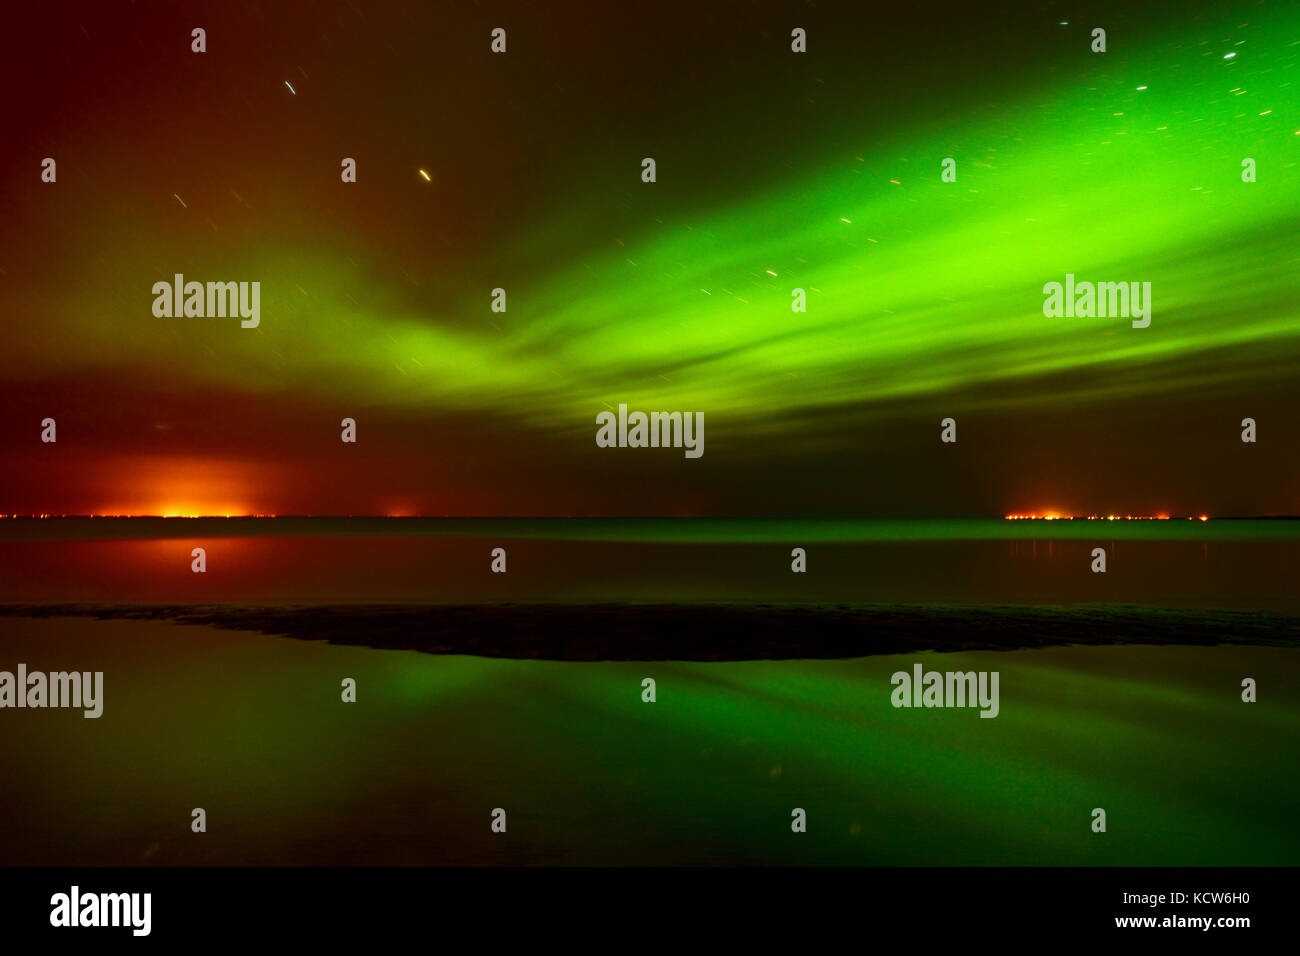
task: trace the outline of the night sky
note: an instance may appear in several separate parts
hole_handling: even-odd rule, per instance
[[[0,511],[11,513],[996,516],[1014,512],[1247,515],[1300,513],[1300,232],[1300,7],[1294,3],[1002,4],[604,3],[71,4],[9,13],[0,261],[6,331],[0,357]],[[705,451],[597,448],[595,416],[617,406],[705,413]],[[237,318],[155,318],[151,286],[178,273],[196,281],[260,281],[261,326],[243,330]],[[1082,280],[1151,282],[1152,325],[1135,330],[1125,318],[1045,318],[1042,287],[1070,273]],[[940,418],[957,419],[958,443],[940,443]],[[808,53],[790,52],[792,28],[808,30]],[[357,420],[357,444],[339,441],[343,417]],[[1257,419],[1258,443],[1240,441],[1242,418]],[[507,53],[490,52],[492,28],[507,29]],[[40,442],[43,418],[57,419],[57,444]],[[1107,53],[1090,51],[1092,28],[1107,29]],[[793,287],[807,289],[807,313],[790,311]],[[191,53],[192,28],[207,30],[207,53]],[[357,160],[357,183],[340,182],[343,158]],[[57,183],[41,182],[42,158],[57,160]],[[657,182],[641,182],[642,158],[657,160]],[[495,287],[507,290],[507,312],[490,311]],[[956,159],[957,181],[940,181],[943,158]],[[1257,182],[1241,181],[1244,157],[1257,161]]]

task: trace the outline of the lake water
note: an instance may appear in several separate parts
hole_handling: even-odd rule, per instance
[[[0,603],[99,601],[118,603],[414,603],[651,601],[930,602],[1000,604],[1134,603],[1160,606],[1300,610],[1300,521],[789,521],[468,519],[85,519],[72,521],[0,519]],[[506,549],[507,574],[491,574],[491,550]],[[792,548],[807,550],[807,573],[791,573]],[[1091,573],[1093,548],[1106,549],[1107,573]],[[207,573],[191,573],[191,551],[205,548]]]
[[[1299,861],[1300,656],[1290,646],[1068,646],[807,660],[532,660],[343,646],[231,629],[140,620],[23,616],[0,616],[0,669],[104,671],[104,716],[92,721],[71,710],[1,710],[0,864],[954,864],[1296,865]],[[234,605],[543,602],[924,603],[1047,605],[1122,601],[1154,607],[1296,612],[1300,522],[397,522],[29,522],[0,520],[0,601],[13,606],[73,603]],[[999,672],[1000,716],[981,720],[976,709],[894,709],[890,675],[920,662],[926,669]],[[808,573],[790,573],[790,549],[807,548]],[[489,572],[493,547],[508,550],[507,574]],[[1089,571],[1092,547],[1107,549],[1107,574]],[[207,549],[207,573],[190,572],[191,548]],[[1258,680],[1259,703],[1241,702],[1241,680]],[[192,808],[207,810],[207,833],[190,832]],[[807,833],[791,833],[792,809],[807,811]],[[1091,832],[1093,808],[1107,810],[1107,833]],[[357,680],[357,702],[340,701],[341,681]],[[491,812],[506,810],[507,832],[491,832]],[[656,680],[657,701],[642,702],[645,677]]]
[[[0,796],[0,857],[6,864],[1137,864],[1297,864],[1300,860],[1298,747],[1300,654],[1279,648],[1064,647],[1003,653],[926,654],[833,661],[590,663],[505,660],[366,649],[153,622],[0,619],[5,666],[103,670],[105,713],[95,721],[70,711],[5,710],[0,752],[7,783]],[[927,669],[1000,671],[1000,715],[982,720],[973,709],[894,710],[889,675],[920,661]],[[1260,681],[1260,704],[1240,703],[1239,679],[1248,673]],[[208,833],[190,833],[192,808],[207,810]],[[357,703],[339,701],[344,676],[358,680]],[[807,833],[790,832],[791,810],[807,810]],[[1095,806],[1109,814],[1106,834],[1089,830]],[[506,809],[507,833],[490,832],[491,811]],[[641,702],[641,680],[657,681],[657,702]]]

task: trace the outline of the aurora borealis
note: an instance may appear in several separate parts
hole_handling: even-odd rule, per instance
[[[109,0],[11,12],[0,278],[8,319],[0,369],[0,848],[0,922],[10,928],[119,930],[69,919],[74,899],[154,899],[158,936],[279,933],[302,948],[313,934],[489,933],[566,921],[566,941],[608,914],[622,935],[693,939],[726,898],[744,901],[727,928],[791,926],[801,940],[829,920],[1003,942],[1149,926],[1239,928],[1271,922],[1285,899],[1256,874],[1300,861],[1294,728],[1300,716],[1300,390],[1300,5],[1293,0],[1028,0],[877,4],[832,0]],[[541,868],[541,881],[486,882],[485,869]],[[560,874],[593,867],[585,886]]]
[[[882,13],[766,3],[701,10],[682,4],[477,9],[215,5],[182,11],[145,3],[127,19],[98,8],[27,25],[29,68],[3,182],[8,210],[0,270],[12,314],[0,374],[6,408],[0,510],[6,513],[999,515],[1011,512],[1275,514],[1300,512],[1296,477],[1300,179],[1300,10],[1285,3],[1089,7],[1077,20],[1068,4]],[[595,415],[620,405],[702,411],[709,419],[708,455],[609,453],[593,443]],[[174,275],[262,283],[262,323],[152,316],[150,287]],[[1044,318],[1042,285],[1066,276],[1153,284],[1153,322]],[[959,444],[939,446],[939,418],[959,421]],[[58,446],[40,444],[39,421],[59,420]],[[358,445],[338,443],[342,417],[358,420]],[[1240,443],[1239,421],[1259,420],[1259,445]],[[790,53],[791,27],[808,29],[808,54]],[[208,52],[190,53],[190,27],[207,29]],[[492,55],[487,34],[507,28],[508,53]],[[357,159],[357,183],[339,182],[342,158]],[[57,183],[39,181],[44,156],[58,160]],[[1107,52],[1089,51],[1092,27],[1107,29]],[[657,182],[640,182],[641,158],[656,158]],[[807,313],[790,312],[794,287],[807,290]],[[505,314],[488,309],[496,287],[509,295]],[[956,159],[956,182],[940,181],[943,158]],[[1245,157],[1257,162],[1257,182],[1241,181]]]

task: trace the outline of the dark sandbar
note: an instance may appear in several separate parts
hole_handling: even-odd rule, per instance
[[[646,604],[542,605],[358,605],[250,607],[226,605],[0,605],[0,615],[34,618],[74,616],[162,621],[377,648],[509,658],[578,661],[825,659],[931,651],[1012,650],[1060,645],[1237,645],[1300,646],[1300,617],[1267,612],[1172,609],[1130,605],[1018,606],[899,605],[650,605]]]

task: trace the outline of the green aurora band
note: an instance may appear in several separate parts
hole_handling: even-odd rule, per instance
[[[489,287],[462,288],[435,314],[412,306],[404,291],[381,279],[377,254],[343,252],[341,237],[317,238],[317,251],[227,246],[186,269],[197,278],[261,278],[262,327],[246,332],[223,320],[188,320],[161,331],[148,317],[148,285],[181,267],[162,237],[116,235],[114,257],[86,265],[108,306],[87,310],[81,285],[65,289],[53,322],[67,325],[57,367],[184,368],[186,375],[252,392],[287,390],[389,406],[501,415],[537,431],[586,431],[605,407],[693,409],[726,419],[728,439],[789,431],[794,417],[869,416],[893,401],[921,401],[970,388],[990,408],[1082,402],[1280,377],[1297,359],[1297,174],[1300,11],[1292,6],[1264,29],[1223,13],[1220,40],[1175,37],[1088,58],[1070,85],[1032,89],[954,121],[901,116],[895,129],[825,146],[819,159],[744,201],[713,207],[674,185],[672,164],[661,162],[658,184],[638,182],[640,154],[588,181],[585,197],[561,196],[485,268],[508,291],[508,313],[489,313]],[[1070,272],[1081,281],[1144,281],[1153,286],[1152,326],[1133,330],[1126,319],[1044,318],[1042,286]],[[633,189],[658,190],[651,225],[622,244],[589,241],[577,260],[547,252],[580,245],[606,194],[613,204]],[[18,377],[45,373],[55,360],[20,339],[10,360]],[[770,115],[771,149],[782,150],[782,116]],[[789,308],[794,286],[809,293],[806,315]],[[941,159],[956,158],[957,182],[940,182]],[[1258,162],[1258,183],[1241,181],[1244,157]],[[145,265],[109,274],[119,254]],[[454,183],[424,184],[412,175],[412,189],[454,189]]]

